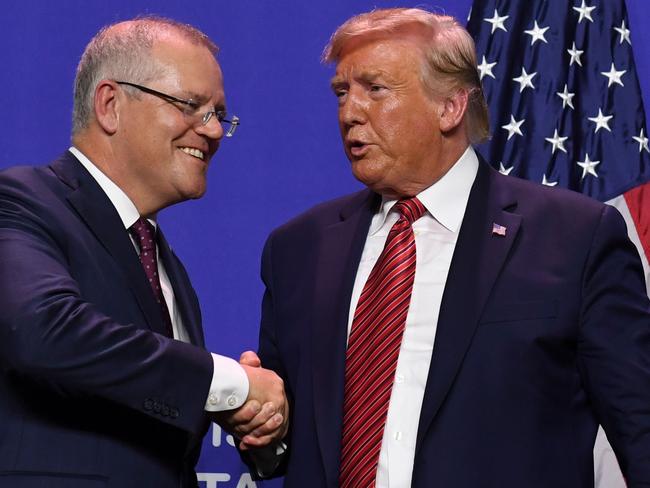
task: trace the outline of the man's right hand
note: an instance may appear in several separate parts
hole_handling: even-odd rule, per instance
[[[241,440],[240,449],[245,450],[251,447],[262,447],[281,440],[287,432],[289,412],[283,381],[275,372],[261,367],[260,360],[253,351],[245,351],[240,358],[240,363],[248,376],[249,384],[249,392],[246,403],[238,409],[220,412],[213,414],[214,420],[231,433]]]

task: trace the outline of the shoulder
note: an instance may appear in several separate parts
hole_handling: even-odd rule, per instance
[[[0,195],[10,195],[18,197],[23,196],[30,199],[46,199],[53,192],[60,192],[65,188],[69,188],[69,184],[62,175],[66,171],[70,172],[79,171],[75,166],[80,166],[71,153],[65,152],[57,159],[46,165],[17,165],[0,171]]]
[[[14,206],[27,208],[46,207],[52,200],[53,193],[57,191],[57,185],[55,176],[49,168],[45,166],[14,166],[0,172],[0,207],[6,209]]]
[[[511,176],[504,176],[494,170],[493,179],[496,193],[507,194],[516,202],[516,213],[535,215],[554,216],[559,217],[565,215],[598,218],[604,212],[612,207],[575,191],[557,187],[550,187]]]
[[[47,229],[51,231],[61,226],[61,218],[69,212],[66,200],[66,196],[71,189],[59,178],[52,164],[45,166],[16,166],[0,171],[0,229],[18,229],[36,232],[40,229]]]
[[[41,166],[14,166],[0,171],[0,190],[7,190],[24,187],[31,184],[41,181],[45,176],[45,167]]]
[[[335,224],[355,212],[363,209],[374,204],[377,195],[369,190],[365,189],[360,191],[320,203],[299,214],[272,231],[271,235],[285,234],[298,232],[300,233],[309,232]]]

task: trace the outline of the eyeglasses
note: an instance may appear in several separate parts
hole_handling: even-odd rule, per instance
[[[120,85],[126,85],[160,98],[172,104],[182,112],[189,120],[193,125],[197,124],[206,125],[214,116],[222,126],[225,132],[225,137],[232,137],[236,129],[240,124],[240,119],[235,114],[228,120],[226,111],[218,110],[210,110],[202,114],[199,113],[200,106],[195,100],[189,99],[181,99],[152,89],[144,86],[129,82],[123,81],[115,81]]]

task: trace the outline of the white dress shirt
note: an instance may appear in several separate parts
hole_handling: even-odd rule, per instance
[[[249,385],[247,375],[237,361],[221,355],[212,354],[214,369],[210,389],[207,395],[205,409],[209,411],[221,411],[237,408],[244,403],[248,395]],[[126,232],[140,217],[138,210],[128,196],[80,151],[72,146],[69,150],[88,171],[105,193],[115,208],[124,226]],[[169,311],[173,329],[174,339],[189,343],[190,341],[174,296],[174,291],[162,261],[159,257],[157,246],[157,259],[158,271],[163,295]],[[135,241],[131,238],[134,247],[139,255],[140,250]],[[158,226],[154,219],[148,219],[156,228]]]
[[[420,414],[433,348],[442,297],[455,246],[472,185],[478,171],[478,159],[471,146],[442,178],[417,196],[428,211],[412,225],[416,243],[416,269],[411,300],[400,350],[381,448],[376,483],[377,488],[410,488],[414,459],[416,439]],[[390,229],[399,217],[398,212],[391,210],[397,201],[384,199],[379,210],[373,217],[357,272],[351,300],[348,327],[348,335],[351,328],[356,307],[364,285],[383,248]]]

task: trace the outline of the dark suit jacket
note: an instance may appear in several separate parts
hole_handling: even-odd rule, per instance
[[[417,436],[412,485],[419,488],[585,488],[593,486],[592,450],[598,424],[602,422],[632,487],[650,485],[650,314],[638,252],[627,238],[624,222],[616,210],[577,194],[500,175],[482,161],[470,196],[445,287]],[[318,206],[271,233],[263,254],[262,274],[266,289],[260,338],[261,363],[281,373],[291,398],[292,424],[288,438],[289,454],[286,464],[286,487],[336,487],[339,464],[347,323],[351,292],[373,212],[377,209],[381,198],[367,190]],[[507,228],[505,237],[492,233],[494,222]]]
[[[16,167],[0,173],[0,409],[0,488],[162,487],[197,486],[193,467],[197,459],[199,443],[207,427],[204,405],[213,370],[211,355],[202,348],[163,337],[161,315],[135,250],[114,207],[93,178],[69,152],[46,168]],[[184,268],[161,236],[159,247],[192,343],[203,346],[199,305]]]

